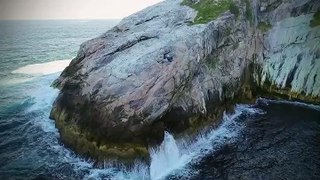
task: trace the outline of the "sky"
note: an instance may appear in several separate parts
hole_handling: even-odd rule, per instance
[[[163,0],[0,0],[0,19],[14,20],[29,19],[119,19],[125,17],[138,11],[144,9],[144,8],[162,1]]]

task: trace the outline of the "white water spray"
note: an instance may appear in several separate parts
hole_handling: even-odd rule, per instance
[[[229,115],[224,113],[222,124],[217,128],[212,129],[205,133],[201,133],[197,137],[192,139],[188,138],[179,139],[175,140],[171,133],[165,132],[165,136],[163,141],[159,147],[153,148],[150,149],[150,153],[151,161],[150,166],[140,162],[135,163],[133,167],[128,170],[127,168],[114,168],[115,165],[107,166],[103,169],[91,169],[89,175],[84,179],[100,179],[105,177],[113,179],[147,180],[159,180],[164,179],[169,175],[181,174],[185,177],[185,173],[192,174],[192,170],[187,167],[191,162],[196,162],[208,154],[216,150],[223,145],[235,141],[237,136],[244,126],[242,122],[237,120],[241,115],[248,114],[259,114],[264,113],[262,110],[254,108],[253,106],[245,105],[237,105],[233,114]]]
[[[150,179],[155,180],[160,179],[167,175],[171,170],[176,169],[182,166],[186,163],[187,159],[187,157],[181,155],[179,148],[174,138],[170,133],[166,132],[165,133],[164,139],[162,143],[158,148],[152,149],[150,151],[151,160],[150,169]]]

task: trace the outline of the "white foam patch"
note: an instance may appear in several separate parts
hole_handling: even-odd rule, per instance
[[[59,163],[63,162],[71,165],[77,173],[93,169],[94,164],[93,161],[88,160],[78,156],[70,150],[66,148],[58,142],[59,134],[58,129],[57,129],[53,120],[49,119],[50,109],[52,108],[52,104],[57,96],[60,90],[49,87],[53,80],[57,78],[58,74],[53,74],[51,75],[38,77],[34,77],[35,80],[28,84],[27,88],[22,88],[25,94],[26,94],[33,100],[33,104],[25,110],[27,114],[36,114],[33,117],[27,124],[32,124],[33,128],[40,127],[43,131],[43,144],[50,146],[50,150],[54,153],[58,154],[56,161]]]
[[[71,59],[67,59],[65,60],[58,60],[46,63],[34,64],[28,65],[12,71],[12,73],[26,74],[33,75],[46,75],[55,73],[63,71],[70,63],[71,61]]]

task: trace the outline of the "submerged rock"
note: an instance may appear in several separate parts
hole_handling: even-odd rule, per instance
[[[278,63],[279,57],[292,52],[300,54],[295,48],[301,48],[300,44],[287,46],[282,49],[283,41],[290,43],[291,37],[278,40],[272,36],[287,28],[290,19],[284,14],[280,20],[270,15],[259,14],[251,10],[255,17],[261,17],[259,21],[271,17],[278,22],[266,35],[250,25],[253,19],[257,25],[257,18],[251,18],[248,15],[250,8],[259,9],[257,2],[253,3],[253,7],[242,1],[234,1],[239,9],[237,16],[227,11],[206,24],[190,25],[197,15],[197,11],[187,6],[181,4],[180,0],[167,0],[123,19],[117,26],[100,36],[82,44],[77,56],[54,83],[61,91],[52,108],[51,118],[55,119],[60,132],[62,141],[80,153],[102,160],[107,157],[120,157],[126,159],[141,157],[147,157],[149,145],[158,144],[162,141],[165,129],[177,133],[189,130],[196,130],[202,121],[215,120],[219,117],[233,99],[253,99],[250,89],[253,76],[258,86],[263,86],[267,79],[277,85],[291,78],[290,83],[293,90],[301,90],[301,77],[308,84],[306,92],[319,98],[319,76],[312,76],[319,73],[319,63],[311,60],[308,53],[313,52],[317,54],[319,50],[318,27],[310,28],[304,31],[308,31],[308,37],[302,37],[303,45],[309,48],[304,54],[299,62],[309,61],[314,64],[307,67],[315,67],[312,75],[307,76],[304,70],[305,66],[291,61],[289,54],[283,59],[282,68],[269,70]],[[265,13],[275,12],[278,6],[286,3],[272,6],[272,10],[268,7],[268,2],[264,1]],[[297,17],[304,22],[310,20],[313,9],[306,15]],[[290,67],[297,65],[296,72],[300,72],[301,76],[294,74],[289,77]],[[303,77],[312,77],[317,83],[310,82]],[[288,0],[287,4],[298,4],[300,3]],[[318,3],[315,1],[305,1],[305,3]],[[249,68],[253,64],[256,69]],[[268,50],[264,44],[268,43]],[[299,7],[305,5],[301,2]]]

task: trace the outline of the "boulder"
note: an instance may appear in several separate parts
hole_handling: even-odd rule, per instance
[[[221,104],[225,99],[234,97],[240,89],[242,76],[247,63],[246,59],[249,40],[247,21],[236,21],[234,14],[226,13],[214,21],[207,24],[189,25],[198,13],[193,8],[181,5],[181,1],[172,0],[163,2],[123,19],[118,25],[102,35],[82,44],[77,56],[54,83],[61,91],[53,106],[51,117],[56,120],[63,141],[81,153],[100,157],[100,154],[117,155],[127,153],[118,153],[130,148],[138,154],[146,153],[149,145],[161,143],[165,129],[176,132],[181,132],[197,124],[210,114],[213,118],[221,115]]]

